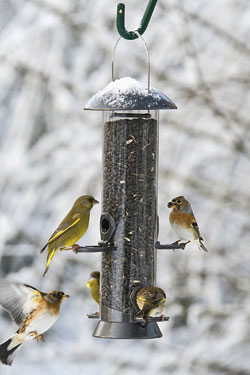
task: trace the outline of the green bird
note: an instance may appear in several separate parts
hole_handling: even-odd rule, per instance
[[[91,295],[92,297],[97,303],[99,306],[100,300],[100,272],[98,271],[95,271],[91,272],[89,280],[86,282],[86,286],[89,288],[90,288]]]
[[[48,241],[40,251],[41,254],[46,248],[48,245],[48,251],[46,267],[43,276],[47,273],[50,263],[57,250],[61,251],[71,249],[74,251],[77,247],[80,247],[76,243],[84,234],[87,230],[89,223],[89,219],[90,211],[95,204],[100,203],[90,195],[86,195],[78,198],[69,212],[52,235]]]
[[[136,317],[138,317],[143,319],[146,324],[148,321],[149,316],[153,315],[154,316],[159,316],[164,320],[163,310],[165,306],[166,300],[166,295],[164,291],[160,288],[158,287],[152,287],[148,286],[150,287],[144,287],[139,290],[136,297],[137,304],[140,310]]]

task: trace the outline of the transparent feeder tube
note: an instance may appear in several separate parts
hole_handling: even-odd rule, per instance
[[[101,320],[123,321],[126,314],[133,318],[133,307],[130,300],[131,289],[135,281],[139,281],[142,286],[148,285],[155,286],[156,268],[156,256],[155,245],[157,234],[157,190],[158,168],[158,111],[147,112],[143,111],[127,111],[122,113],[104,112],[103,161],[103,212],[109,213],[113,218],[116,224],[116,230],[111,241],[117,249],[102,254],[101,311]]]

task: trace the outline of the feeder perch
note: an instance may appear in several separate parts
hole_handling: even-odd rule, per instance
[[[103,246],[102,261],[100,315],[91,314],[90,318],[100,318],[93,334],[96,338],[134,339],[159,338],[162,334],[157,324],[162,318],[150,318],[146,324],[136,317],[138,309],[135,299],[135,288],[146,286],[154,286],[156,279],[156,243],[158,232],[157,199],[158,167],[158,125],[159,110],[176,109],[176,105],[165,95],[158,90],[150,87],[150,66],[148,52],[143,38],[135,31],[143,42],[146,49],[148,60],[148,83],[144,85],[129,77],[114,80],[114,55],[112,63],[112,80],[110,84],[91,98],[86,105],[85,110],[102,111],[103,115],[103,185],[102,214],[100,224],[101,237]]]
[[[178,244],[160,244],[160,243],[158,240],[155,244],[155,248],[161,250],[173,250],[180,249],[184,250],[185,248],[186,243],[181,243],[177,245]]]

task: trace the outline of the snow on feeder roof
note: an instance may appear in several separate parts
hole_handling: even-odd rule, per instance
[[[137,81],[129,77],[125,77],[120,79],[117,79],[111,82],[103,89],[94,95],[86,104],[85,110],[149,110],[172,109],[177,109],[177,107],[166,95],[154,88],[148,89],[147,85],[141,84]]]

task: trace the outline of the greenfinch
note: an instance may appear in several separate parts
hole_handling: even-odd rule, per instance
[[[178,244],[181,240],[188,241],[184,245],[188,244],[191,241],[195,241],[199,249],[201,249],[207,252],[208,251],[203,243],[203,239],[200,234],[199,228],[193,213],[190,203],[183,196],[179,196],[175,198],[170,202],[168,202],[167,206],[172,209],[169,216],[169,220],[174,232],[178,236],[179,240],[178,240],[173,244]]]
[[[41,254],[46,248],[48,245],[48,251],[46,267],[43,276],[47,273],[51,261],[57,250],[61,251],[71,249],[73,250],[80,246],[75,243],[84,235],[88,227],[90,211],[93,206],[99,202],[89,195],[85,195],[78,198],[69,212],[52,235],[48,241],[40,251]]]
[[[100,302],[100,272],[98,271],[95,271],[91,272],[89,280],[86,282],[86,286],[90,289],[91,294],[92,298],[97,302],[98,305]]]
[[[166,297],[165,293],[161,288],[157,287],[153,287],[147,286],[149,287],[144,287],[139,290],[136,297],[137,304],[140,310],[138,314],[137,315],[138,318],[142,318],[146,324],[148,321],[149,316],[153,315],[154,316],[161,316],[164,320],[164,316],[162,314],[166,301]]]

